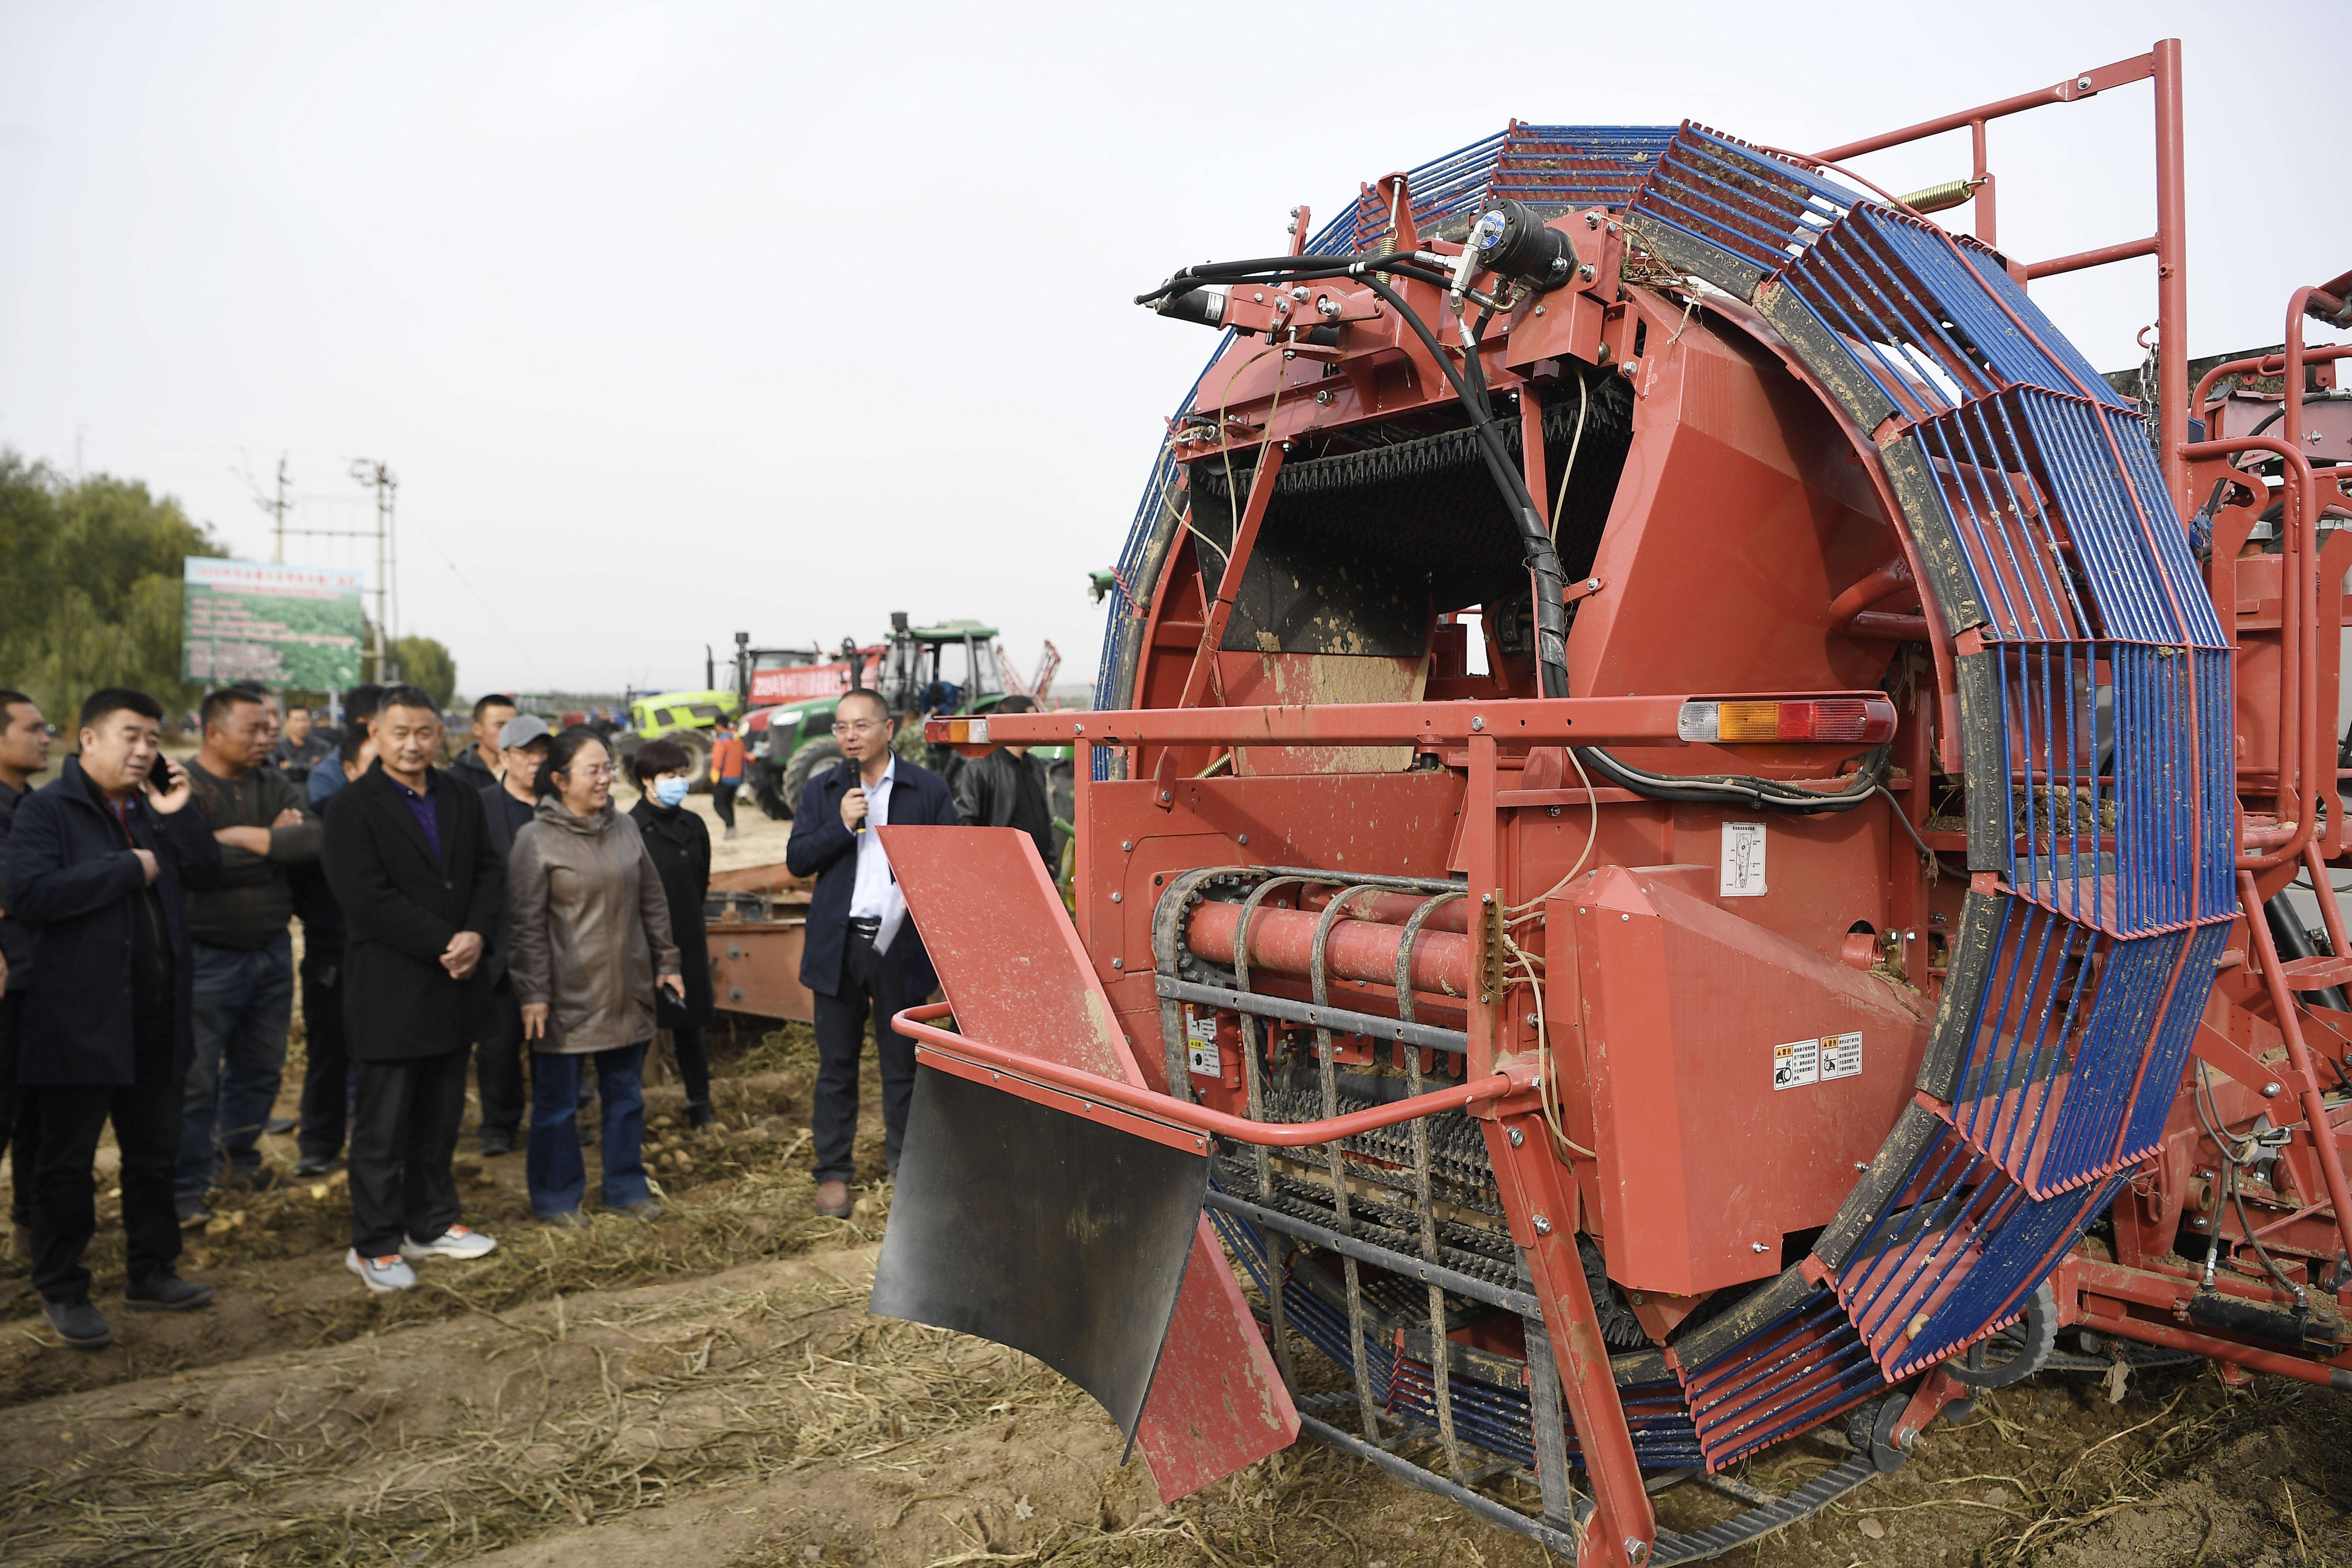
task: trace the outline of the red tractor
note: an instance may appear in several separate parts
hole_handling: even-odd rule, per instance
[[[2187,1358],[2352,1388],[2352,1213],[2340,1143],[2352,1133],[2352,959],[2329,870],[2351,858],[2336,743],[2352,416],[2306,323],[2347,324],[2348,277],[2293,295],[2283,345],[2189,377],[2178,44],[2034,92],[1808,155],[1706,130],[1528,125],[1364,187],[1350,211],[1277,256],[1184,268],[1143,302],[1227,334],[1171,424],[1118,577],[1097,710],[935,721],[935,740],[1081,747],[1075,927],[1017,834],[952,828],[880,828],[948,999],[901,1016],[924,1064],[874,1307],[1026,1348],[1100,1397],[1173,1499],[1308,1434],[1583,1563],[1621,1568],[1713,1557],[1894,1467],[1937,1414],[2040,1369]],[[2153,237],[2035,263],[1999,249],[1985,132],[1993,119],[2153,80],[2158,202]],[[2158,262],[2152,375],[2111,386],[2034,302],[2034,279],[2144,255]],[[1844,167],[1865,153],[1959,128],[1975,132],[1969,177],[1902,199]],[[1748,1456],[1808,1434],[1843,1457],[1798,1490],[1772,1496],[1724,1473]],[[1925,216],[1974,201],[1973,236]],[[1532,1512],[1491,1483],[1533,1479]]]

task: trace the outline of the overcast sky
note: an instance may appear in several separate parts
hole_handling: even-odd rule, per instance
[[[400,477],[399,626],[450,645],[464,690],[700,684],[703,646],[877,637],[891,610],[992,620],[1024,668],[1051,637],[1070,678],[1091,679],[1101,637],[1085,572],[1115,559],[1162,425],[1213,339],[1127,302],[1182,261],[1272,250],[1296,202],[1327,216],[1368,180],[1491,133],[1507,122],[1668,123],[1688,116],[1753,142],[1811,149],[2037,87],[2180,35],[2188,47],[2192,353],[2277,342],[2286,292],[2352,265],[2352,212],[2320,198],[2339,159],[2341,5],[1654,7],[810,5],[109,4],[0,2],[0,443],[61,467],[145,478],[249,559],[269,559],[268,520],[251,497],[287,453],[301,528],[359,528],[370,516],[349,460],[380,458]],[[2145,83],[1994,127],[2005,248],[2031,259],[2151,232],[2151,90]],[[2103,368],[2137,362],[2134,333],[2154,317],[2152,261],[2038,285],[2036,294]],[[1965,133],[1861,163],[1895,191],[1966,174]],[[354,543],[294,538],[291,562],[362,564]]]

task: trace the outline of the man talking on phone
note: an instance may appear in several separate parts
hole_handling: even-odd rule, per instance
[[[938,982],[874,828],[887,824],[953,825],[956,816],[949,787],[939,776],[893,753],[888,708],[876,692],[856,688],[839,699],[833,731],[850,766],[830,768],[810,779],[793,821],[786,862],[793,875],[817,879],[805,925],[801,982],[813,993],[820,1068],[813,1104],[817,1213],[845,1218],[859,1106],[860,1060],[870,1013],[882,1079],[887,1165],[896,1178],[914,1082],[915,1044],[888,1026],[893,1014],[928,999]]]
[[[213,1290],[176,1276],[182,1235],[172,1196],[184,1084],[193,1055],[193,950],[183,906],[184,888],[211,886],[220,876],[219,844],[192,801],[190,778],[160,753],[163,708],[148,694],[110,688],[90,695],[79,712],[79,755],[64,762],[59,777],[18,805],[8,838],[5,908],[36,933],[37,969],[22,1017],[19,1080],[35,1106],[41,1132],[35,1170],[33,1280],[50,1326],[69,1347],[96,1350],[111,1342],[111,1328],[89,1299],[90,1276],[80,1258],[95,1230],[93,1161],[101,1130],[111,1121],[120,1150],[122,1213],[127,1246],[126,1304],[133,1310],[177,1310],[205,1304]]]

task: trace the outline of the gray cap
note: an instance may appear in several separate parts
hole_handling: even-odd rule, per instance
[[[553,731],[541,718],[525,713],[509,721],[501,727],[499,737],[500,750],[511,750],[526,747],[535,741],[551,737]]]

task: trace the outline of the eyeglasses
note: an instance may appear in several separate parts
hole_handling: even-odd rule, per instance
[[[844,736],[853,733],[873,732],[881,729],[883,724],[877,721],[867,720],[845,722],[837,721],[831,726],[832,731],[835,736]]]
[[[617,768],[610,763],[582,769],[570,769],[565,771],[563,776],[569,777],[583,776],[593,780],[604,779],[607,780],[616,776]]]

